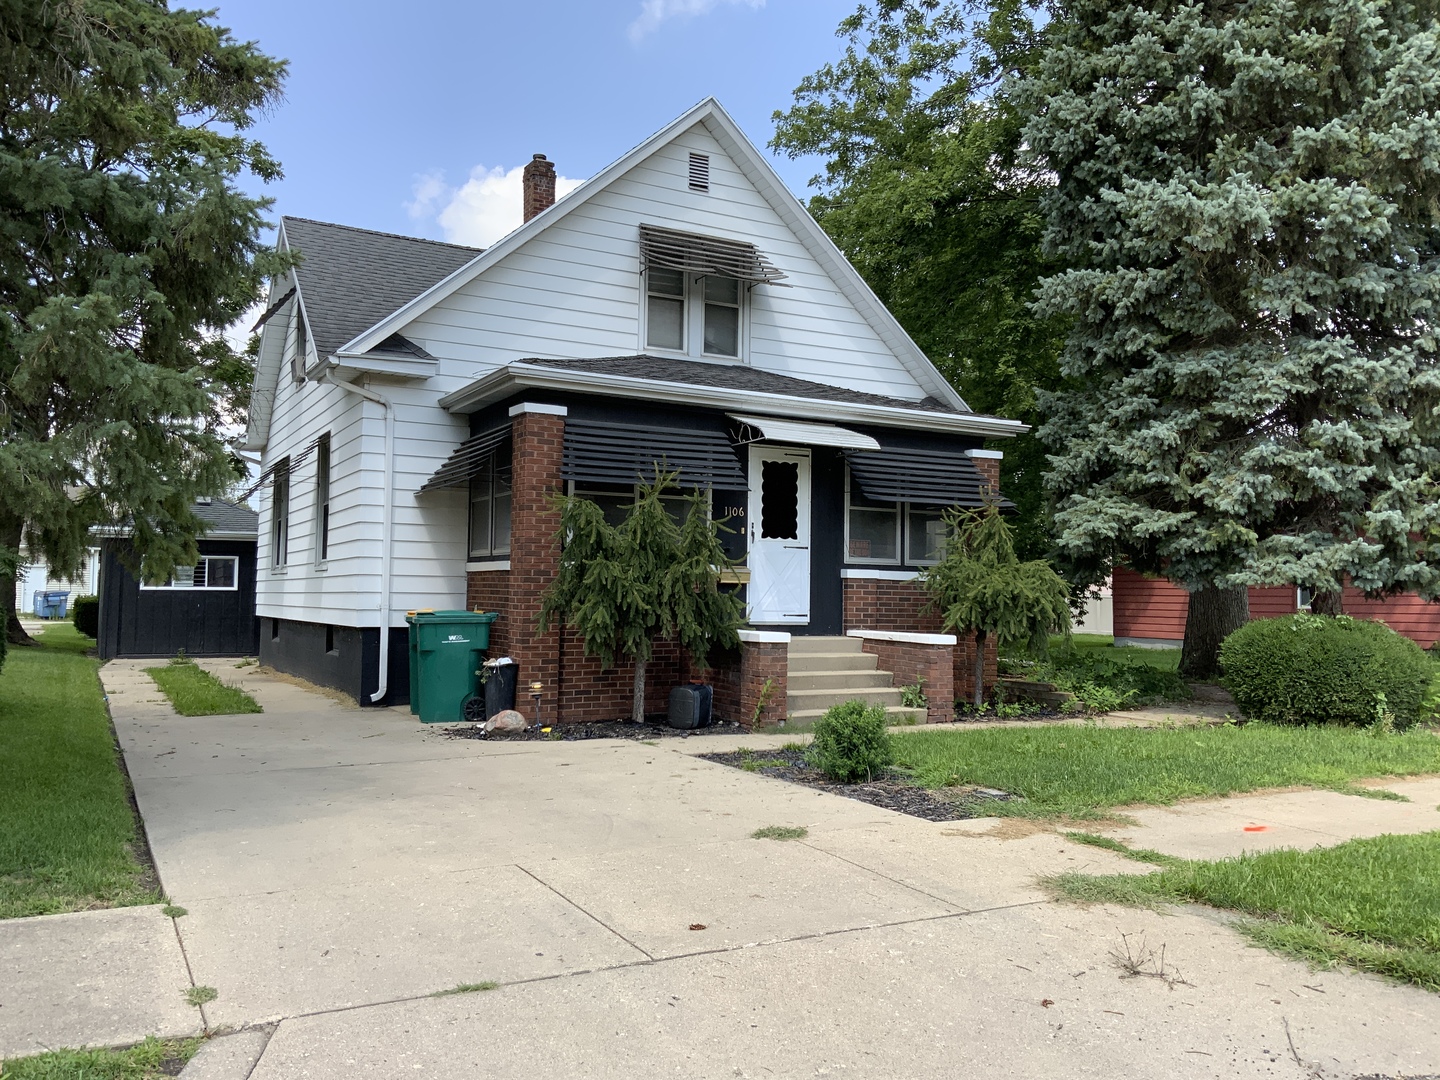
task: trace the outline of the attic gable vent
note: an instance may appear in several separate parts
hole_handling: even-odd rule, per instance
[[[710,187],[710,160],[708,155],[692,152],[689,156],[689,189],[697,191],[709,192]]]

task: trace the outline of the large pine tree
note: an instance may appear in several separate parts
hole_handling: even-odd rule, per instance
[[[1046,202],[1048,252],[1073,267],[1042,284],[1038,313],[1074,320],[1061,367],[1072,386],[1044,401],[1060,547],[1100,575],[1117,560],[1168,576],[1193,592],[1183,670],[1201,676],[1212,670],[1220,636],[1246,617],[1245,585],[1290,583],[1312,587],[1322,610],[1336,611],[1345,581],[1376,594],[1411,588],[1429,597],[1440,591],[1435,555],[1440,384],[1435,335],[1440,266],[1440,45],[1434,0],[1267,0],[1214,2],[1075,0],[1051,28],[1052,45],[1025,91],[1032,114],[1025,139],[1058,182]]]
[[[198,521],[190,510],[195,495],[222,492],[233,475],[233,463],[216,429],[249,388],[250,365],[227,346],[220,332],[256,301],[265,277],[281,267],[261,246],[265,200],[249,196],[238,185],[246,173],[265,182],[279,176],[278,164],[245,133],[259,113],[279,99],[285,65],[234,39],[205,12],[170,10],[165,0],[0,0],[0,440],[0,556],[17,551],[22,539],[62,572],[78,565],[92,525],[129,523],[149,575],[163,577],[176,562],[193,562]],[[14,616],[14,565],[0,557],[0,614],[14,640],[26,640]]]

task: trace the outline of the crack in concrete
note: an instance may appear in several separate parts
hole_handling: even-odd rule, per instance
[[[665,956],[652,956],[544,882],[536,876],[536,881],[544,885],[615,935],[633,946],[648,959],[511,980],[499,984],[499,988],[537,984],[566,979],[655,966],[683,960],[722,955],[754,949],[774,948],[794,943],[969,917],[994,912],[1055,903],[1049,900],[1029,901],[969,911],[959,911],[855,927],[846,927],[777,939],[720,947]],[[278,1026],[288,1021],[318,1017],[434,999],[434,992],[299,1013],[267,1022]]]
[[[603,921],[554,887],[526,868],[518,864],[511,864],[528,876],[585,915],[606,930],[635,949],[651,961],[655,959],[653,955]]]

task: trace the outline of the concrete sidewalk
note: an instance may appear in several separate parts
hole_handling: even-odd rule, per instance
[[[1433,1073],[1440,1058],[1437,997],[1355,973],[1323,973],[1251,948],[1214,913],[1085,908],[1049,903],[1035,878],[1063,871],[1144,872],[1147,868],[1095,849],[988,820],[934,824],[695,758],[731,739],[510,743],[448,738],[394,710],[356,710],[254,671],[216,662],[207,666],[257,695],[265,714],[182,719],[169,710],[137,663],[115,662],[101,670],[165,890],[188,914],[174,921],[178,956],[156,938],[115,947],[155,964],[156,1003],[130,995],[148,1021],[97,1016],[76,1034],[12,1022],[8,1003],[0,1011],[0,1055],[62,1043],[130,1041],[137,1030],[176,1035],[196,1026],[179,972],[219,993],[202,1011],[211,1030],[277,1023],[254,1077],[451,1076],[867,1076],[1344,1077]],[[1165,953],[1168,978],[1124,978],[1111,957],[1127,935]],[[96,993],[120,1001],[141,975],[98,971]],[[764,825],[806,825],[801,842],[755,841],[748,834]],[[1318,792],[1366,814],[1409,806]],[[1161,824],[1130,832],[1136,844],[1164,849]],[[430,996],[486,980],[503,984],[496,991]],[[1305,806],[1288,803],[1275,814],[1304,828]],[[1206,808],[1190,807],[1175,820],[1205,820]],[[757,748],[787,736],[740,737]],[[55,917],[83,923],[112,912]],[[1271,804],[1242,808],[1247,820]]]

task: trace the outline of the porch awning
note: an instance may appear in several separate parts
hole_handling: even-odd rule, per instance
[[[642,224],[640,228],[640,249],[642,268],[659,267],[700,274],[736,278],[752,284],[776,284],[787,276],[777,268],[751,243],[707,236]]]
[[[981,507],[989,501],[981,491],[990,485],[963,452],[952,449],[927,450],[882,445],[878,451],[845,451],[844,455],[850,468],[852,480],[866,497],[877,502],[909,502],[926,506]],[[998,505],[1008,507],[1014,505],[1003,498]]]
[[[687,488],[745,489],[748,485],[729,440],[720,431],[664,429],[634,426],[570,418],[565,425],[561,477],[570,481],[623,485],[653,480],[658,466],[661,471],[678,472],[680,486]]]
[[[472,436],[461,443],[444,463],[416,493],[422,493],[443,488],[467,484],[471,474],[485,458],[510,438],[511,428],[508,423],[503,426]]]
[[[773,441],[796,443],[802,445],[831,447],[853,450],[879,450],[881,444],[873,437],[834,425],[814,423],[730,413],[726,415],[758,434],[759,438]]]

